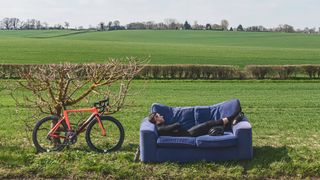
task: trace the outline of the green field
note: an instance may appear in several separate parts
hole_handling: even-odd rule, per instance
[[[102,62],[110,57],[116,57],[121,58],[127,56],[133,56],[142,57],[151,56],[151,64],[214,64],[237,65],[242,67],[248,64],[320,64],[320,35],[313,35],[290,33],[257,33],[235,32],[197,31],[177,31],[173,30],[163,31],[141,30],[133,31],[83,32],[63,30],[31,30],[29,31],[0,31],[0,63],[58,63],[67,61],[80,63],[83,62]]]
[[[146,83],[142,81],[134,81],[133,88],[128,98],[129,106],[115,116],[124,124],[126,136],[124,144],[119,152],[108,154],[99,154],[92,152],[87,148],[83,134],[79,139],[77,144],[61,152],[35,154],[35,150],[30,142],[30,132],[26,133],[24,123],[20,119],[30,113],[21,111],[16,114],[14,104],[5,91],[0,92],[0,178],[38,177],[55,178],[119,178],[140,179],[144,178],[151,179],[190,179],[195,178],[199,179],[218,178],[272,178],[276,179],[292,177],[299,178],[320,178],[320,172],[320,100],[320,85],[318,81],[150,81]],[[173,106],[211,105],[232,98],[240,98],[243,108],[253,127],[253,138],[254,158],[250,161],[209,163],[203,162],[184,164],[171,163],[151,164],[137,163],[133,162],[134,153],[139,141],[139,126],[141,121],[148,113],[150,105],[154,102],[162,103]],[[20,89],[18,93],[25,93]],[[29,119],[31,123],[35,119]],[[3,80],[0,85],[4,85]]]

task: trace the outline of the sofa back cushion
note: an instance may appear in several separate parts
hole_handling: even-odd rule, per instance
[[[217,111],[218,108],[213,106],[196,106],[194,111],[195,121],[195,125],[203,123],[209,120],[218,120],[219,118],[219,113]]]
[[[209,106],[195,106],[194,114],[195,118],[195,125],[205,122],[209,120],[216,120],[221,119],[225,117],[228,117],[234,114],[239,111],[240,107],[240,101],[237,99],[233,99],[228,101]],[[231,131],[231,127],[230,125],[225,128],[226,131]]]
[[[240,101],[237,99],[231,99],[233,100],[222,102],[224,103],[220,103],[217,105],[220,118],[227,117],[234,115],[236,113],[238,113],[241,108],[240,105]]]
[[[195,125],[194,112],[194,108],[192,107],[177,107],[173,108],[173,117],[172,121],[173,123],[178,122],[180,123],[183,129],[187,130],[194,126]]]

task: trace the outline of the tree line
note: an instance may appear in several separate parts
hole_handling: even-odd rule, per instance
[[[96,26],[92,26],[85,28],[82,26],[70,28],[70,22],[65,22],[60,24],[50,25],[46,22],[41,21],[36,19],[20,20],[19,18],[3,18],[0,22],[0,29],[11,30],[18,30],[41,29],[63,29],[84,30],[84,29],[89,30],[107,31],[116,30],[167,30],[204,30],[227,31],[235,31],[258,32],[284,32],[291,33],[295,32],[306,33],[320,33],[320,26],[317,31],[316,27],[311,28],[307,27],[303,29],[295,28],[291,25],[287,24],[281,24],[276,27],[268,28],[260,25],[258,26],[251,26],[245,27],[240,24],[235,27],[230,27],[228,20],[224,19],[217,23],[211,23],[201,24],[196,21],[192,23],[186,21],[182,23],[172,18],[168,18],[161,22],[148,21],[142,22],[132,22],[125,25],[121,25],[119,20],[103,22],[98,23]]]

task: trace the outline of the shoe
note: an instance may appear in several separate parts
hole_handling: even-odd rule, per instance
[[[216,126],[214,127],[213,127],[209,130],[208,135],[213,136],[220,136],[224,135],[224,127],[222,126]]]
[[[234,125],[241,121],[243,119],[244,115],[244,113],[243,112],[239,112],[239,113],[234,119],[232,122],[232,125]]]

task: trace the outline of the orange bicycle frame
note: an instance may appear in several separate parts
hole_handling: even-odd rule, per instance
[[[92,112],[92,113],[88,119],[82,123],[82,125],[77,129],[76,134],[76,135],[80,134],[83,129],[95,118],[93,117],[97,118],[99,126],[100,127],[102,136],[106,136],[106,131],[101,121],[99,113],[96,107],[91,107],[93,108],[81,109],[70,110],[66,110],[63,112],[63,116],[57,123],[50,131],[47,135],[53,137],[57,138],[61,138],[62,137],[55,134],[56,131],[63,121],[65,121],[67,125],[68,131],[72,131],[71,124],[70,126],[70,121],[68,115],[68,113],[87,112]],[[64,136],[63,138],[65,138]]]

